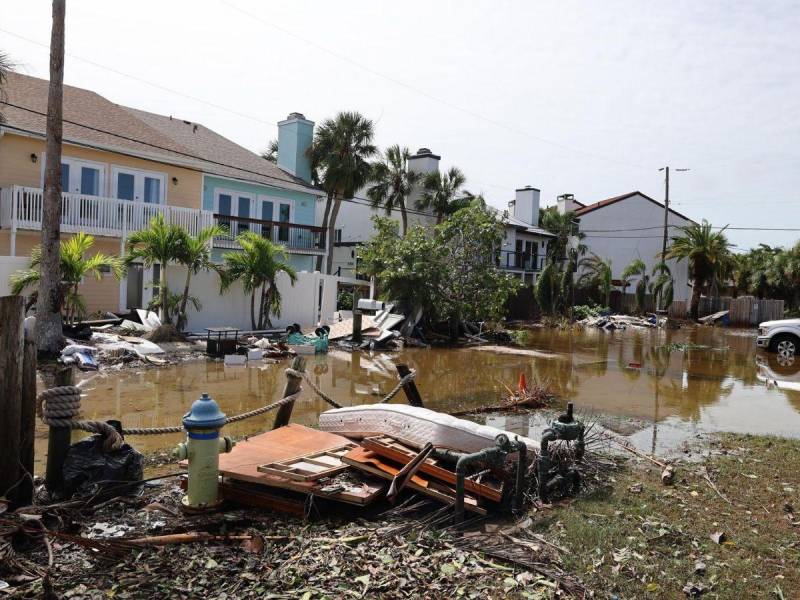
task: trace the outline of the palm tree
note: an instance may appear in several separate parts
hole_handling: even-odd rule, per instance
[[[652,276],[653,278],[650,284],[650,290],[652,295],[657,298],[657,306],[662,310],[667,310],[673,301],[674,293],[674,281],[669,268],[665,262],[660,262],[653,267]]]
[[[629,280],[633,277],[638,277],[634,293],[637,312],[640,313],[644,312],[647,292],[650,278],[647,272],[647,267],[642,259],[638,258],[632,261],[624,270],[621,275],[621,279],[625,280],[625,288],[629,284]]]
[[[100,281],[105,270],[109,270],[116,279],[120,280],[125,272],[124,261],[118,257],[99,253],[87,256],[94,243],[94,236],[81,232],[68,239],[60,242],[59,268],[60,284],[59,291],[59,304],[63,309],[66,321],[73,323],[77,317],[85,316],[85,304],[79,292],[79,286],[84,277],[91,276]],[[41,269],[42,253],[40,245],[31,250],[31,261],[29,269],[18,271],[10,278],[12,295],[19,295],[31,286],[38,285],[41,279]]]
[[[557,236],[547,244],[547,259],[552,262],[561,262],[569,259],[570,242],[574,238],[579,242],[573,248],[581,258],[585,254],[588,247],[580,241],[585,238],[585,234],[579,231],[578,220],[574,212],[559,213],[555,206],[540,211],[539,226]]]
[[[577,281],[578,285],[586,287],[598,289],[602,295],[607,308],[610,304],[610,296],[612,285],[612,269],[610,260],[604,260],[595,254],[581,259],[578,265],[584,269]]]
[[[358,190],[368,183],[372,165],[367,161],[378,151],[373,143],[374,129],[373,122],[356,112],[340,112],[332,119],[326,119],[316,131],[313,142],[308,152],[314,177],[326,192],[327,197],[322,226],[326,231],[326,245],[327,249],[326,272],[331,273],[333,261],[333,244],[336,221],[342,200],[352,198]],[[322,257],[318,257],[317,269],[321,268]]]
[[[187,271],[184,289],[178,306],[176,327],[181,332],[187,323],[187,304],[191,298],[190,293],[190,287],[191,277],[199,272],[212,270],[221,275],[221,266],[211,260],[211,243],[214,238],[225,234],[228,230],[218,225],[212,225],[201,230],[196,237],[187,236],[181,255],[177,259],[180,264],[186,267]],[[195,299],[193,303],[197,309],[198,303]]]
[[[60,245],[61,202],[62,198],[61,167],[63,125],[63,90],[65,30],[65,0],[52,0],[52,23],[50,53],[50,77],[48,95],[46,130],[46,150],[41,231],[41,245],[40,276],[36,310],[36,336],[38,353],[45,355],[57,355],[65,343],[62,328],[61,314]]]
[[[395,144],[386,149],[384,156],[381,160],[373,164],[370,178],[374,185],[368,189],[367,194],[374,207],[382,206],[389,216],[392,210],[400,208],[402,223],[402,236],[406,235],[408,227],[406,200],[413,188],[420,178],[420,174],[409,170],[409,163],[410,153],[409,149]]]
[[[725,272],[730,261],[730,245],[724,233],[727,226],[718,232],[713,232],[711,224],[704,220],[701,224],[693,224],[681,227],[682,234],[671,238],[672,242],[666,254],[665,259],[687,260],[689,265],[689,275],[692,281],[692,294],[690,304],[691,317],[696,320],[699,315],[699,306],[701,295],[707,286],[712,284],[718,275]]]
[[[423,183],[423,192],[417,203],[417,208],[424,210],[429,209],[433,211],[436,216],[436,224],[440,224],[445,217],[470,204],[474,196],[461,188],[466,182],[466,176],[456,167],[451,167],[445,174],[437,171],[432,172],[425,176]]]
[[[0,101],[5,100],[5,96],[3,88],[6,82],[8,73],[12,71],[14,66],[8,54],[4,52],[0,51]],[[4,122],[4,118],[2,113],[0,110],[0,124]]]
[[[186,255],[186,248],[190,238],[184,229],[174,224],[167,224],[162,213],[157,213],[152,219],[148,228],[133,233],[128,237],[127,244],[128,249],[126,259],[127,265],[140,260],[145,266],[149,267],[155,264],[160,264],[159,298],[158,303],[160,319],[163,325],[169,322],[168,286],[167,269],[169,264],[179,262],[182,256]]]
[[[274,139],[268,143],[267,148],[260,153],[261,157],[266,160],[273,163],[277,163],[278,151],[279,146],[278,144],[278,140]]]
[[[235,281],[241,281],[245,292],[251,294],[250,310],[251,314],[251,323],[254,330],[260,330],[271,326],[270,314],[281,316],[281,296],[277,286],[277,278],[280,273],[286,273],[293,285],[297,278],[295,270],[286,262],[288,258],[286,251],[282,246],[274,243],[253,232],[247,231],[236,237],[241,250],[228,252],[223,255],[225,269],[222,279],[222,290],[227,290]],[[260,294],[258,313],[258,320],[256,320],[256,293]]]

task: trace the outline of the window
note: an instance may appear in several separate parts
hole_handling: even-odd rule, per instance
[[[251,219],[253,208],[255,202],[252,195],[244,193],[237,193],[225,190],[217,190],[215,193],[214,212],[218,214],[233,217],[241,217],[244,219]],[[239,233],[253,229],[253,224],[246,220],[240,221],[234,218],[226,219],[222,216],[217,220],[220,225],[228,228],[231,236],[234,237]]]
[[[67,193],[100,196],[105,194],[105,166],[100,163],[96,163],[64,156],[62,157],[61,174],[62,192]]]
[[[238,216],[242,218],[250,218],[250,211],[251,199],[250,197],[240,196],[238,199]],[[250,223],[246,221],[238,221],[238,233],[250,230]]]
[[[260,218],[264,221],[273,221],[273,212],[274,206],[272,201],[266,200],[261,200],[261,214]],[[272,239],[272,226],[268,224],[261,224],[261,236],[267,239]]]
[[[342,239],[342,230],[341,228],[337,228],[334,232],[334,242],[337,243],[341,243]]]
[[[165,190],[166,174],[123,167],[113,166],[112,171],[112,196],[118,199],[150,204],[165,204]]]
[[[280,202],[278,212],[278,221],[284,223],[291,223],[291,204],[282,202]],[[289,241],[289,235],[290,231],[288,226],[280,226],[278,230],[278,241],[288,243]]]

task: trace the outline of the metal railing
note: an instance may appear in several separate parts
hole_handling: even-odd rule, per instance
[[[167,205],[143,203],[91,195],[62,193],[62,203],[61,230],[70,233],[83,232],[95,235],[122,237],[131,232],[145,229],[156,214],[162,214],[167,223],[179,225],[191,235],[196,235],[203,228],[213,224],[213,214],[209,211]],[[0,225],[4,228],[36,230],[41,229],[43,204],[43,189],[14,186],[0,196]]]
[[[325,252],[325,229],[321,227],[249,218],[215,213],[213,217],[216,223],[226,228],[228,234],[214,238],[214,246],[224,248],[237,248],[236,236],[247,231],[251,231],[277,244],[285,246],[289,249],[316,252]]]
[[[542,270],[545,257],[523,252],[507,251],[502,251],[500,257],[499,266],[505,269],[518,270],[526,272],[536,272]]]

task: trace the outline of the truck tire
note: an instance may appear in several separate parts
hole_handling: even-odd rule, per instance
[[[780,355],[788,357],[796,355],[800,349],[800,338],[794,335],[787,333],[782,333],[775,336],[771,341],[770,347],[772,350]]]

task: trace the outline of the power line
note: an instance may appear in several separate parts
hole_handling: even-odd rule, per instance
[[[264,124],[276,127],[276,123],[267,121],[261,118],[253,116],[219,104],[197,97],[142,78],[99,63],[87,58],[67,52],[66,55],[72,58],[86,63],[98,68],[133,80],[184,98],[248,119]],[[1,32],[38,46],[49,49],[49,45],[26,37],[2,28],[0,28]]]
[[[421,95],[433,101],[508,131],[561,149],[617,164],[643,169],[648,169],[648,167],[615,159],[610,157],[579,149],[520,130],[509,126],[504,123],[485,116],[472,110],[450,102],[414,86],[408,83],[376,70],[347,56],[291,31],[274,23],[267,21],[255,14],[239,7],[225,0],[217,0],[222,4],[268,27],[272,28],[298,40],[338,59],[354,66],[372,75],[379,77],[399,86]]]

